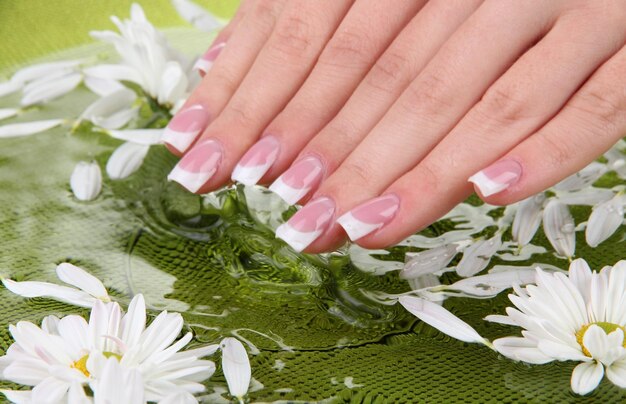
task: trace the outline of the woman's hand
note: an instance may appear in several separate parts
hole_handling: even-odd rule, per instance
[[[365,248],[378,248],[394,244],[437,219],[473,192],[472,182],[482,199],[493,204],[512,203],[543,190],[588,164],[623,136],[626,129],[626,48],[626,2],[589,1],[442,0],[393,2],[393,7],[370,0],[314,2],[270,2],[279,10],[265,44],[257,47],[234,41],[254,7],[266,2],[248,0],[235,20],[227,45],[187,105],[199,104],[216,117],[169,176],[193,191],[207,192],[226,183],[233,169],[233,179],[246,183],[265,182],[288,202],[310,201],[276,233],[296,249],[314,252],[331,250],[345,241],[346,234]],[[228,67],[244,49],[254,55],[240,58],[251,63]],[[237,76],[224,86],[224,75]],[[254,45],[263,41],[247,39]]]

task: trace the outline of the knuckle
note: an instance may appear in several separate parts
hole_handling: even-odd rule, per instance
[[[225,110],[223,114],[228,118],[228,122],[238,127],[247,127],[253,125],[256,121],[254,117],[256,116],[252,107],[249,102],[244,102],[237,100],[233,100],[228,106],[226,112]]]
[[[407,85],[409,80],[408,74],[411,70],[411,61],[403,54],[395,50],[390,50],[384,54],[374,65],[371,70],[366,79],[366,83],[371,86],[387,93],[392,93],[396,88]]]
[[[280,3],[279,1],[269,0],[256,0],[254,5],[250,11],[250,12],[246,14],[248,20],[256,23],[265,24],[272,26],[274,25],[278,11]]]
[[[575,156],[576,152],[575,148],[572,146],[575,142],[556,141],[552,136],[546,134],[541,136],[542,150],[549,151],[545,153],[549,165],[556,168],[562,167],[564,165]]]
[[[616,132],[618,123],[626,120],[626,99],[622,91],[615,91],[614,87],[607,85],[598,85],[596,84],[580,91],[577,97],[574,98],[570,104],[571,107],[584,114],[586,120],[593,128],[598,135],[605,134],[612,135]]]
[[[235,77],[234,72],[236,70],[227,67],[225,68],[216,66],[216,68],[211,70],[210,76],[211,80],[209,84],[212,92],[217,94],[219,89],[230,98],[231,95],[234,94],[239,85],[239,80]],[[204,84],[202,84],[201,87],[203,93],[208,93]]]
[[[521,98],[513,96],[517,91],[495,85],[488,90],[476,106],[476,111],[480,114],[482,118],[495,123],[501,126],[508,126],[521,120],[529,117],[529,103]]]
[[[445,77],[445,73],[437,74],[428,73],[420,78],[408,87],[400,102],[400,106],[408,113],[413,115],[417,114],[436,120],[448,115],[448,111],[454,108],[453,97],[450,90],[450,85],[441,77]]]
[[[275,51],[282,57],[286,57],[292,60],[299,60],[308,55],[312,47],[311,32],[310,22],[305,18],[294,13],[290,13],[279,20],[277,24],[271,40],[271,49]]]
[[[320,62],[325,64],[342,67],[360,68],[364,66],[369,65],[369,61],[371,56],[371,42],[368,38],[367,34],[345,30],[341,30],[335,34],[326,48],[320,58]]]
[[[370,184],[375,173],[372,166],[370,162],[366,161],[346,161],[341,168],[341,175],[338,177],[345,178],[349,178],[350,180],[351,187],[353,187],[357,184],[361,186],[367,186],[367,184]],[[342,186],[345,187],[345,182]],[[340,186],[343,184],[337,184]]]
[[[359,131],[354,122],[354,121],[347,119],[335,119],[328,124],[324,131],[322,136],[320,136],[321,143],[323,143],[330,146],[331,150],[335,150],[335,155],[337,150],[352,150],[356,145],[360,137],[358,136]]]

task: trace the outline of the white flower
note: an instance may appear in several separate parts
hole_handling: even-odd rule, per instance
[[[5,379],[33,387],[31,395],[32,402],[60,402],[74,384],[89,385],[96,394],[96,403],[100,402],[97,396],[110,397],[116,393],[109,391],[111,385],[119,382],[118,365],[110,362],[114,360],[129,373],[129,385],[114,387],[137,397],[142,396],[148,401],[158,401],[174,394],[179,395],[198,393],[205,389],[200,382],[210,377],[215,369],[214,363],[200,358],[216,351],[217,345],[183,351],[179,351],[188,344],[192,337],[190,332],[176,342],[183,325],[182,315],[175,313],[161,312],[147,328],[145,303],[142,295],[137,295],[130,303],[128,313],[124,315],[118,304],[96,301],[88,322],[80,316],[68,316],[61,319],[47,318],[41,328],[29,322],[20,322],[10,330],[15,342],[0,361]],[[138,391],[139,382],[143,390]]]
[[[76,198],[81,201],[90,201],[96,198],[100,193],[102,185],[102,177],[100,168],[97,162],[79,162],[75,167],[70,179],[70,186]]]
[[[4,286],[12,292],[21,296],[30,298],[37,297],[46,297],[50,298],[81,307],[93,307],[97,301],[110,302],[110,298],[102,282],[92,275],[78,267],[68,263],[62,263],[56,267],[56,273],[60,280],[77,288],[69,287],[46,282],[30,281],[17,282],[9,279],[1,279]]]
[[[120,34],[110,31],[91,31],[92,37],[112,44],[122,59],[121,64],[113,64],[101,65],[85,69],[86,77],[116,82],[122,80],[133,82],[140,86],[153,98],[163,104],[173,105],[185,96],[189,82],[187,75],[191,73],[189,63],[182,55],[171,48],[162,33],[157,30],[147,19],[142,9],[138,4],[134,3],[131,7],[131,19],[122,21],[115,17],[111,18],[119,30]]]
[[[584,260],[578,259],[571,263],[568,276],[559,272],[547,273],[537,267],[535,285],[530,285],[525,288],[515,288],[516,293],[509,296],[515,308],[509,307],[506,311],[508,316],[496,319],[507,324],[514,324],[524,329],[522,337],[509,337],[497,339],[493,343],[498,351],[509,358],[535,364],[571,360],[583,362],[574,369],[571,381],[572,390],[578,394],[587,394],[596,388],[605,374],[616,385],[626,389],[626,351],[624,340],[626,329],[626,261],[620,261],[614,266],[604,268],[600,273],[592,272]]]
[[[235,397],[241,402],[243,402],[243,398],[246,394],[250,385],[251,375],[251,368],[247,353],[242,343],[238,340],[231,337],[223,339],[220,344],[222,352],[222,367],[229,389],[231,395]]]

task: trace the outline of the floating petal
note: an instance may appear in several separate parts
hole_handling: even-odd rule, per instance
[[[107,173],[111,179],[117,180],[126,178],[138,170],[141,166],[145,157],[149,150],[149,146],[138,144],[131,142],[126,142],[115,150],[107,162],[106,169]]]
[[[450,289],[456,291],[475,297],[493,297],[505,290],[510,288],[514,285],[524,285],[534,283],[536,270],[528,268],[519,268],[506,271],[492,273],[463,279],[446,287],[446,289]]]
[[[463,256],[456,269],[458,274],[463,277],[467,277],[472,276],[486,268],[494,254],[499,250],[502,244],[500,232],[490,239],[480,239],[476,241],[464,251]]]
[[[592,247],[596,247],[611,236],[622,224],[624,220],[624,199],[622,195],[619,195],[608,201],[602,202],[594,207],[588,221],[585,233],[587,244]]]
[[[53,75],[60,71],[66,71],[71,68],[75,68],[83,62],[80,60],[69,60],[67,61],[62,61],[45,63],[28,66],[19,70],[12,76],[11,81],[23,83],[39,79],[48,76]]]
[[[452,243],[420,252],[417,253],[410,257],[399,274],[401,279],[412,279],[420,276],[437,272],[445,268],[457,254],[457,244]]]
[[[545,201],[546,197],[543,192],[520,202],[512,225],[512,234],[513,240],[517,242],[519,246],[525,246],[531,241],[540,225],[541,224],[543,205]]]
[[[251,375],[251,368],[248,355],[242,343],[238,340],[231,337],[227,337],[222,340],[220,344],[222,352],[222,367],[229,389],[231,395],[241,400],[246,394],[250,385]]]
[[[557,253],[558,254],[565,257],[573,257],[575,250],[575,225],[574,220],[567,206],[555,198],[551,198],[544,209],[543,220],[543,228],[546,236]]]
[[[137,115],[137,108],[131,108],[137,97],[134,92],[126,88],[122,88],[99,99],[90,105],[81,115],[81,119],[85,119],[91,121],[96,125],[108,129],[117,129],[123,126]]]
[[[11,124],[0,126],[0,138],[5,138],[26,136],[43,132],[65,123],[65,119],[50,119],[52,120],[47,120],[27,122]]]
[[[18,282],[8,279],[3,279],[2,282],[7,289],[16,294],[27,298],[42,297],[49,297],[64,302],[82,307],[92,307],[95,300],[92,296],[84,292],[68,287],[45,282],[28,281]]]
[[[96,198],[100,193],[102,186],[102,177],[99,165],[95,162],[79,162],[76,166],[70,178],[70,184],[72,191],[77,199],[83,201],[90,201]]]
[[[22,82],[14,81],[10,81],[0,82],[0,97],[3,97],[10,94],[14,93],[18,91],[23,88],[23,84]]]
[[[469,325],[438,304],[420,298],[409,296],[401,296],[398,301],[406,309],[421,320],[445,334],[462,341],[479,343],[489,345],[488,341],[482,337]]]
[[[578,172],[566,178],[554,186],[554,189],[561,191],[573,191],[582,189],[591,185],[603,175],[607,170],[607,166],[599,162],[593,162]]]

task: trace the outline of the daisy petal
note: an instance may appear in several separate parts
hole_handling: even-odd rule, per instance
[[[108,292],[100,280],[87,272],[83,269],[69,263],[62,263],[57,266],[56,271],[57,275],[61,281],[76,287],[84,291],[97,298],[105,301],[109,301]]]
[[[581,350],[565,344],[549,340],[540,340],[537,345],[538,349],[546,355],[561,361],[573,360],[580,361],[586,361],[589,359],[581,351]]]
[[[56,403],[61,401],[61,400],[66,394],[71,384],[59,380],[52,376],[45,379],[34,387],[32,391],[32,401],[35,403]]]
[[[621,197],[617,197],[594,206],[591,214],[589,217],[585,233],[587,244],[592,247],[596,247],[611,236],[622,224],[624,220],[624,212]]]
[[[3,279],[2,281],[5,287],[14,293],[27,298],[42,297],[47,297],[78,306],[88,308],[93,306],[94,298],[90,295],[84,292],[64,286],[45,282],[30,281],[18,282],[8,279]]]
[[[557,253],[562,256],[569,257],[574,256],[575,246],[575,224],[568,207],[557,199],[553,198],[547,204],[544,210],[543,223],[544,233]]]
[[[399,303],[406,309],[421,320],[442,332],[456,339],[466,342],[474,342],[484,344],[488,344],[486,340],[483,338],[469,325],[438,304],[423,299],[410,296],[400,296]]]
[[[576,366],[572,374],[571,381],[571,387],[575,394],[585,395],[591,392],[598,386],[604,375],[604,370],[602,364],[591,361],[591,362],[582,363]]]
[[[129,81],[143,86],[143,80],[139,73],[134,69],[128,66],[115,64],[103,64],[97,66],[91,67],[84,70],[86,76],[100,79],[116,81]]]
[[[476,241],[464,251],[463,256],[456,269],[458,274],[463,277],[467,277],[472,276],[486,268],[492,257],[502,245],[501,236],[499,233],[490,239]]]
[[[82,75],[79,73],[73,73],[64,77],[54,80],[47,81],[38,86],[32,88],[27,93],[26,90],[21,100],[21,106],[29,106],[45,102],[62,96],[74,90],[82,81]]]
[[[70,387],[68,392],[67,401],[68,404],[90,404],[91,400],[87,396],[81,384],[77,383],[73,383]]]
[[[131,142],[126,142],[115,150],[107,162],[106,169],[107,173],[111,179],[117,180],[126,178],[138,170],[141,166],[149,150],[149,146],[138,144]]]
[[[506,289],[513,287],[513,285],[526,285],[535,281],[535,269],[520,269],[498,272],[462,279],[447,287],[446,289],[451,289],[472,296],[488,297],[495,296]]]
[[[28,66],[19,70],[12,76],[11,81],[22,83],[31,81],[54,74],[59,71],[64,71],[70,68],[76,67],[83,62],[80,60],[66,60],[68,61],[63,61],[44,63]]]
[[[122,321],[122,341],[129,346],[133,346],[137,344],[145,328],[146,320],[146,307],[144,298],[142,294],[137,294],[132,300],[128,308],[128,312],[124,317]]]
[[[4,108],[0,109],[0,120],[6,119],[12,117],[13,117],[19,114],[21,110],[20,109],[12,108]]]
[[[0,390],[1,393],[5,395],[5,396],[10,402],[20,404],[32,404],[32,391],[27,391],[5,390]]]
[[[88,106],[81,116],[81,119],[91,120],[95,124],[108,129],[117,129],[115,128],[108,128],[102,124],[102,122],[122,111],[130,110],[137,97],[135,92],[126,88],[122,88],[107,95],[95,101],[95,102]]]
[[[410,257],[399,274],[401,279],[412,279],[420,276],[437,272],[445,268],[456,255],[458,246],[455,244],[448,244],[420,252]]]
[[[84,78],[84,83],[87,88],[96,94],[100,96],[105,96],[116,91],[127,88],[122,85],[122,84],[115,80],[100,78],[96,77],[89,76]]]
[[[546,198],[543,192],[520,202],[513,222],[511,231],[513,240],[517,242],[519,246],[525,246],[531,241],[538,229],[541,222],[543,206]]]
[[[159,88],[158,101],[161,104],[171,103],[183,97],[188,85],[187,77],[185,73],[178,62],[168,62],[162,74],[161,80],[162,84]]]
[[[125,130],[112,130],[108,132],[111,137],[141,145],[151,145],[160,144],[162,135],[164,130],[162,129],[129,129]]]
[[[19,90],[23,87],[23,82],[16,81],[12,80],[8,81],[2,82],[0,82],[0,98],[18,91]]]
[[[20,137],[40,133],[61,125],[65,122],[65,119],[52,119],[50,120],[45,120],[28,122],[24,122],[0,126],[0,138]]]
[[[585,167],[583,169],[558,183],[553,188],[559,191],[573,191],[585,188],[591,185],[603,175],[607,170],[607,165],[597,162],[593,162]]]
[[[494,340],[493,345],[496,351],[509,358],[532,364],[544,364],[554,361],[553,357],[546,355],[538,349],[536,344],[526,338],[518,337],[506,337]]]
[[[615,362],[610,366],[606,370],[607,376],[612,383],[621,388],[626,388],[626,357],[624,357],[620,360]]]
[[[99,194],[102,188],[102,175],[98,163],[94,162],[88,162],[80,161],[75,167],[70,179],[70,186],[73,193],[76,198],[81,201],[90,201],[95,199]]]
[[[230,394],[238,399],[242,399],[246,394],[249,387],[251,376],[251,368],[248,355],[242,343],[238,340],[231,337],[227,337],[222,340],[220,344],[222,352],[222,364],[223,372],[229,388]]]
[[[504,315],[489,315],[483,318],[486,321],[506,325],[516,326],[519,325],[508,316]]]

